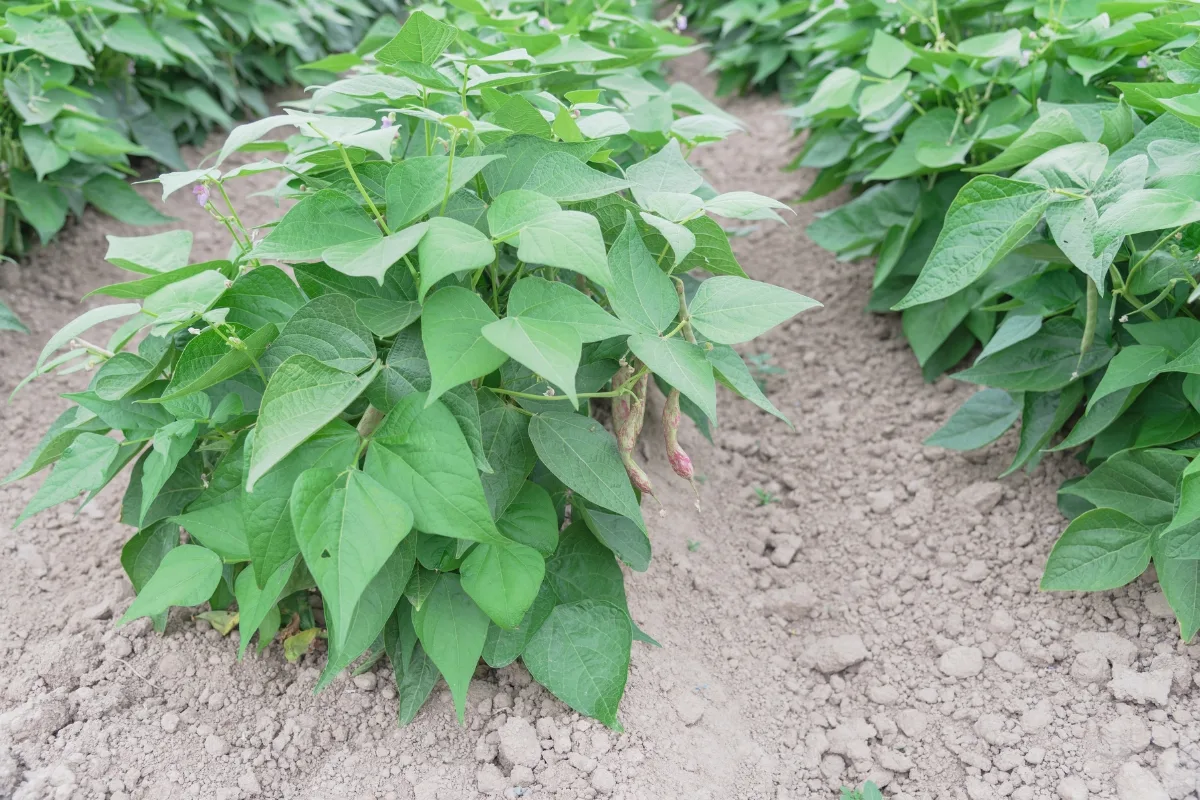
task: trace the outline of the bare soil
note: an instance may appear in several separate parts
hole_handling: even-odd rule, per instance
[[[1040,568],[1063,523],[1054,503],[1056,485],[1079,468],[1066,456],[1047,457],[1035,473],[995,482],[1016,445],[1009,437],[982,454],[961,455],[920,444],[972,390],[948,379],[926,386],[893,318],[866,315],[870,266],[836,262],[803,235],[813,215],[845,198],[798,207],[790,226],[763,224],[736,239],[735,248],[749,274],[819,298],[827,306],[774,331],[746,352],[767,355],[784,373],[766,376],[769,395],[795,422],[795,431],[726,394],[712,445],[690,428],[682,438],[703,477],[703,512],[665,463],[659,427],[648,422],[642,454],[666,508],[650,520],[656,559],[647,573],[627,576],[633,615],[663,647],[636,646],[620,736],[580,717],[533,684],[522,667],[482,672],[473,687],[466,727],[457,727],[444,686],[410,727],[397,728],[395,691],[385,666],[312,696],[321,657],[289,666],[278,647],[236,663],[236,632],[226,639],[177,609],[163,638],[142,621],[116,632],[112,623],[132,598],[117,557],[129,530],[118,524],[119,486],[77,515],[69,507],[46,512],[14,531],[10,526],[37,487],[35,481],[0,487],[0,798],[156,799],[471,800],[481,797],[788,800],[837,797],[837,787],[872,779],[892,798],[1116,798],[1131,800],[1196,797],[1200,755],[1199,649],[1183,644],[1152,573],[1116,592],[1088,596],[1039,594]],[[102,261],[105,233],[139,233],[91,213],[19,268],[7,267],[6,295],[34,334],[0,336],[0,391],[7,393],[30,368],[47,336],[81,311],[78,296],[121,275]],[[726,102],[751,131],[693,156],[715,186],[795,199],[813,176],[781,171],[798,145],[773,99],[751,98]],[[15,467],[86,376],[36,381],[0,412],[0,475]],[[193,260],[222,257],[229,246],[224,234],[182,191],[165,206],[197,233]],[[269,175],[245,182],[238,198],[243,215],[258,222],[273,213]],[[678,66],[676,76],[711,90],[700,60]]]

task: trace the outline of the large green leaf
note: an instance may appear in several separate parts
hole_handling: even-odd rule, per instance
[[[291,262],[322,262],[324,253],[331,248],[380,239],[381,234],[375,223],[357,201],[344,193],[333,189],[322,189],[294,205],[253,251],[254,257]]]
[[[768,284],[732,276],[717,276],[702,282],[689,306],[690,321],[697,330],[711,341],[726,344],[735,344],[749,341],[765,333],[773,327],[810,308],[819,307],[821,303],[789,290]]]
[[[7,26],[16,36],[17,44],[35,51],[54,61],[90,69],[92,68],[92,61],[80,44],[66,18],[55,13],[33,14],[28,16],[10,10],[6,15]]]
[[[247,478],[247,491],[252,492],[259,479],[303,442],[330,422],[361,394],[380,371],[378,363],[362,375],[354,375],[326,365],[306,354],[294,354],[281,364],[272,377],[264,393],[254,439]]]
[[[532,604],[542,583],[545,567],[543,556],[534,549],[515,541],[501,544],[482,544],[475,546],[463,561],[459,569],[463,589],[490,618],[502,628],[511,629],[519,625]]]
[[[1170,355],[1166,348],[1154,345],[1131,345],[1121,349],[1109,362],[1099,384],[1089,398],[1087,407],[1089,411],[1102,399],[1116,392],[1147,382],[1160,372],[1170,359]]]
[[[1050,391],[1061,388],[1077,378],[1090,374],[1106,364],[1117,350],[1096,341],[1081,358],[1079,350],[1083,335],[1083,323],[1073,318],[1060,316],[1047,320],[1036,334],[954,375],[958,379],[981,385],[1015,391]]]
[[[531,276],[522,278],[515,283],[509,293],[507,309],[508,316],[551,322],[564,323],[573,327],[583,343],[597,341],[632,332],[629,326],[615,318],[588,296],[566,283]]]
[[[504,156],[501,155],[455,157],[453,161],[447,156],[434,156],[410,158],[393,166],[389,172],[385,185],[388,224],[394,231],[429,213],[470,181],[489,163]]]
[[[924,444],[956,450],[973,450],[984,446],[996,440],[1008,430],[1021,414],[1021,404],[1009,392],[998,389],[983,389],[970,397],[941,428],[925,440]]]
[[[648,330],[656,334],[663,332],[679,313],[679,300],[671,280],[659,269],[644,242],[631,214],[626,212],[625,224],[609,251],[608,258],[613,282],[608,293],[613,310],[621,320],[640,330]]]
[[[381,63],[390,65],[405,61],[415,62],[430,65],[454,42],[457,35],[457,28],[436,19],[425,12],[417,10],[410,14],[398,33],[376,53],[377,60]]]
[[[366,471],[405,501],[412,510],[416,528],[426,533],[484,543],[504,543],[491,516],[472,452],[453,414],[440,401],[426,406],[427,394],[417,393],[401,399],[392,409],[373,435],[367,454]]]
[[[1155,568],[1161,588],[1177,618],[1182,640],[1186,642],[1191,641],[1200,628],[1200,559],[1183,559],[1161,558],[1155,553]]]
[[[1114,455],[1081,480],[1059,491],[1079,497],[1097,506],[1120,512],[1144,526],[1152,526],[1170,521],[1173,515],[1177,480],[1188,463],[1187,457],[1165,450],[1129,450]]]
[[[1149,564],[1152,534],[1151,530],[1123,513],[1109,508],[1097,508],[1078,516],[1066,529],[1050,553],[1040,586],[1045,591],[1099,591],[1118,588],[1137,578]]]
[[[58,504],[75,498],[83,493],[95,490],[106,482],[106,471],[109,464],[118,456],[119,444],[115,439],[95,433],[81,433],[66,447],[53,470],[28,504],[16,522],[17,525],[37,513]]]
[[[492,237],[498,240],[506,239],[518,233],[529,224],[542,217],[561,210],[561,206],[553,199],[529,190],[517,189],[506,192],[495,198],[488,208],[487,213],[488,228]]]
[[[599,223],[593,215],[579,211],[557,211],[540,216],[527,224],[521,230],[517,256],[524,262],[571,270],[583,275],[600,286],[613,286],[613,277],[610,273],[603,237]]]
[[[176,365],[169,384],[164,391],[161,399],[170,400],[210,388],[248,369],[258,361],[278,335],[278,328],[271,322],[241,339],[241,346],[236,346],[213,328],[209,328],[188,342]]]
[[[487,635],[489,621],[487,616],[465,592],[456,573],[447,573],[440,576],[425,603],[413,615],[414,627],[424,649],[445,678],[452,694],[460,723],[465,720],[465,707],[468,685],[480,658]]]
[[[343,647],[354,610],[361,596],[400,542],[411,531],[413,516],[405,501],[362,471],[339,472],[331,469],[313,469],[300,474],[293,489],[290,504],[295,534],[302,554],[324,598],[327,617],[332,621],[335,648]]]
[[[426,223],[427,229],[418,247],[420,263],[420,288],[419,299],[423,301],[429,290],[442,279],[450,275],[482,267],[492,262],[496,256],[495,249],[487,237],[473,226],[447,217],[435,217]]]
[[[625,517],[590,507],[583,503],[573,505],[573,512],[578,510],[591,533],[634,571],[644,572],[648,569],[651,557],[651,543],[646,533],[633,521]]]
[[[1042,185],[989,176],[981,176],[973,179],[961,189],[946,214],[945,221],[934,247],[914,286],[894,308],[898,310],[947,297],[971,284],[1014,248],[1035,226],[1053,197]]]
[[[644,523],[638,502],[621,461],[615,437],[595,420],[568,412],[546,412],[532,416],[529,426],[529,437],[539,458],[552,473],[571,489],[600,506],[617,512],[633,520],[644,529]]]
[[[1029,163],[1042,154],[1064,145],[1084,141],[1084,134],[1080,131],[1071,114],[1064,110],[1058,109],[1042,115],[1025,131],[1001,153],[990,160],[976,167],[965,168],[967,172],[987,172],[991,173],[1009,170]]]
[[[135,594],[141,591],[157,570],[166,554],[180,545],[180,530],[178,525],[169,521],[161,521],[139,531],[125,543],[121,550],[120,561],[133,587]],[[152,616],[154,629],[161,634],[165,629],[167,617],[164,611]]]
[[[573,406],[578,406],[575,383],[582,350],[580,338],[574,327],[566,323],[511,316],[484,326],[481,332],[491,344],[518,362],[557,386],[566,394]]]
[[[267,579],[264,586],[260,588],[256,580],[252,569],[243,569],[236,579],[234,591],[238,606],[240,636],[238,650],[238,659],[243,658],[252,636],[267,617],[279,599],[295,568],[296,562],[294,558],[288,560],[278,567]],[[259,649],[265,645],[260,635]]]
[[[595,718],[614,730],[623,730],[616,716],[627,679],[632,641],[632,625],[627,614],[612,605],[585,600],[580,602],[556,606],[526,645],[522,659],[532,676],[561,700],[579,712]]]
[[[494,473],[481,475],[485,494],[492,517],[502,521],[502,514],[519,494],[536,461],[536,454],[528,436],[529,416],[502,401],[488,391],[480,394],[481,405],[480,422],[484,453],[489,463],[493,465]],[[510,533],[504,532],[510,538],[516,538]]]
[[[222,577],[222,563],[217,554],[203,547],[188,544],[172,548],[163,557],[157,569],[116,625],[121,626],[139,617],[158,615],[172,606],[195,606],[209,599]]]
[[[558,519],[553,501],[545,489],[537,484],[527,481],[497,519],[497,528],[507,538],[532,548],[545,556],[552,555],[558,544]]]
[[[714,371],[703,347],[678,337],[662,338],[645,334],[635,334],[628,339],[629,349],[656,374],[667,381],[695,404],[711,420],[716,420],[716,397]]]
[[[296,311],[260,360],[260,365],[268,377],[272,376],[282,363],[293,355],[302,354],[310,356],[328,367],[345,372],[358,373],[374,361],[377,354],[373,335],[357,316],[355,302],[344,295],[329,294],[318,296]]]
[[[385,237],[357,239],[325,249],[322,257],[327,265],[348,276],[374,278],[382,287],[388,270],[419,244],[427,229],[425,224],[417,224]]]
[[[489,342],[481,332],[485,326],[496,321],[497,317],[477,294],[461,287],[445,287],[432,294],[425,302],[422,317],[421,330],[431,374],[430,402],[453,387],[487,374],[497,369],[508,359],[507,355]]]

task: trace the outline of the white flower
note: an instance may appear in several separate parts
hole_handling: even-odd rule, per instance
[[[1137,65],[1138,67],[1144,69],[1148,68],[1150,65],[1150,61],[1147,55],[1144,55],[1138,60]]]
[[[687,29],[688,23],[688,19],[686,15],[680,15],[676,21],[676,29],[679,31],[683,31]]]
[[[1022,50],[1020,54],[1019,60],[1019,64],[1021,67],[1025,67],[1029,64],[1033,54],[1030,50]]]
[[[188,327],[188,333],[195,336],[201,333],[200,329],[193,327]]]
[[[543,18],[539,18],[537,22],[538,26],[546,30],[549,30],[553,24],[547,18],[541,17]]]

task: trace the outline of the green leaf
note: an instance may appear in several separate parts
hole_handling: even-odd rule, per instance
[[[447,573],[440,576],[425,603],[413,614],[413,625],[424,649],[445,678],[453,697],[460,725],[465,721],[465,707],[468,685],[480,658],[487,635],[489,621],[487,616],[464,591],[457,574]]]
[[[402,398],[415,392],[428,391],[430,386],[430,371],[420,336],[420,331],[414,327],[407,327],[397,334],[389,351],[383,369],[366,393],[371,404],[382,411],[388,411]]]
[[[405,501],[365,473],[355,470],[340,473],[331,469],[314,469],[302,473],[297,480],[290,501],[292,520],[300,551],[324,598],[327,617],[332,623],[334,647],[340,649],[345,643],[355,608],[367,587],[412,527],[413,516]]]
[[[156,377],[159,371],[159,364],[153,364],[132,352],[121,352],[104,362],[97,372],[93,382],[94,391],[101,400],[115,401],[136,390],[142,388]]]
[[[875,29],[872,41],[866,55],[866,67],[876,74],[885,78],[892,78],[907,66],[913,55],[905,43],[881,30]]]
[[[1121,349],[1108,364],[1099,384],[1088,399],[1087,410],[1091,410],[1099,400],[1123,389],[1147,382],[1160,372],[1170,359],[1170,353],[1164,347],[1145,345],[1130,345]]]
[[[447,156],[430,156],[409,158],[391,167],[385,183],[385,194],[387,205],[387,221],[390,228],[396,230],[430,212],[469,182],[490,163],[504,157],[501,155],[455,157],[453,161]]]
[[[106,261],[127,270],[147,275],[170,272],[187,266],[193,243],[192,231],[180,230],[138,237],[122,237],[107,235],[108,249],[104,257]]]
[[[526,481],[495,522],[501,534],[514,541],[532,548],[544,556],[550,556],[558,545],[558,520],[553,501],[545,489],[537,484]]]
[[[1134,519],[1118,511],[1108,508],[1097,508],[1078,516],[1065,530],[1048,557],[1040,588],[1049,591],[1099,591],[1117,588],[1130,582],[1144,572],[1150,561],[1152,531]]]
[[[1021,404],[1012,394],[1000,389],[983,389],[970,397],[941,428],[925,440],[923,444],[961,451],[977,449],[995,441],[1008,430],[1021,414]]]
[[[413,512],[415,527],[425,533],[484,543],[503,542],[491,517],[471,450],[453,414],[441,402],[426,405],[428,395],[417,393],[401,399],[392,409],[373,435],[367,453],[366,472],[388,487],[407,503]]]
[[[178,525],[169,521],[161,521],[140,530],[126,542],[121,551],[120,561],[133,587],[135,594],[141,592],[157,570],[166,554],[180,544],[180,531]],[[165,611],[152,616],[154,629],[161,634],[165,630],[167,619]]]
[[[1191,641],[1200,628],[1200,560],[1161,558],[1155,554],[1155,567],[1160,585],[1178,621],[1181,637],[1185,642]]]
[[[278,329],[273,323],[268,324],[241,339],[242,346],[236,348],[229,343],[213,328],[209,328],[189,341],[176,365],[170,382],[164,391],[161,399],[167,401],[210,388],[248,369],[261,358],[278,334]]]
[[[552,473],[571,489],[600,506],[627,516],[644,529],[640,508],[621,461],[615,438],[596,421],[570,412],[546,412],[532,416],[529,426],[529,437],[539,458]]]
[[[376,239],[366,238],[332,246],[324,250],[322,257],[326,264],[343,274],[354,277],[372,277],[382,286],[388,270],[417,246],[428,228],[424,223],[411,226],[391,235]]]
[[[960,55],[971,58],[984,59],[1002,58],[1012,60],[1016,59],[1020,56],[1022,36],[1021,31],[1011,28],[1000,32],[983,34],[968,37],[959,42],[956,51]]]
[[[58,460],[71,443],[84,432],[103,433],[109,428],[92,413],[79,406],[71,406],[57,417],[33,449],[18,466],[1,481],[1,486],[30,476]]]
[[[482,656],[487,664],[497,669],[507,666],[520,657],[532,635],[540,628],[558,602],[553,590],[548,583],[543,582],[533,603],[518,625],[513,630],[507,630],[494,624],[490,625]]]
[[[453,414],[472,452],[476,465],[480,472],[486,474],[490,473],[494,470],[486,458],[482,435],[478,397],[473,387],[468,384],[462,384],[443,395],[440,400]]]
[[[423,11],[417,10],[410,14],[399,32],[386,44],[376,52],[375,57],[380,63],[389,65],[404,61],[417,62],[430,65],[455,41],[458,31],[452,26],[433,18]]]
[[[633,193],[638,203],[646,208],[646,198],[652,193],[667,192],[685,194],[690,194],[701,187],[704,183],[703,179],[684,159],[679,142],[672,138],[665,146],[643,161],[629,167],[626,171],[626,178],[633,183]]]
[[[218,302],[219,307],[230,309],[225,320],[256,330],[268,323],[272,323],[281,328],[308,299],[292,279],[278,267],[264,264],[237,278],[231,287],[227,289]],[[295,268],[296,275],[304,275],[300,268]]]
[[[1127,193],[1108,206],[1101,215],[1098,225],[1097,246],[1104,246],[1111,240],[1122,236],[1177,227],[1200,221],[1200,201],[1180,192],[1164,189],[1138,189]]]
[[[586,600],[580,602],[556,606],[528,643],[522,655],[522,660],[534,678],[558,698],[579,712],[595,718],[614,730],[622,730],[616,716],[627,679],[632,641],[632,624],[624,611],[610,605]]]
[[[187,513],[170,517],[171,521],[184,528],[188,533],[192,542],[200,544],[215,552],[227,563],[250,561],[250,552],[246,536],[242,505],[240,496],[237,500],[198,507],[200,500],[190,506]],[[147,495],[143,489],[143,498]]]
[[[298,354],[309,355],[324,365],[344,372],[357,373],[367,367],[376,359],[377,353],[372,334],[358,317],[354,301],[344,295],[329,294],[317,297],[296,311],[261,359],[260,365],[267,376],[272,376],[282,363],[292,356]]]
[[[0,301],[0,331],[10,331],[29,334],[29,330],[9,307]]]
[[[645,532],[633,521],[626,517],[606,512],[581,503],[573,506],[573,510],[580,513],[588,528],[596,538],[632,569],[642,573],[648,569],[651,557],[651,543]]]
[[[378,362],[360,377],[326,365],[306,354],[296,354],[288,358],[274,373],[264,392],[254,439],[247,478],[247,491],[251,492],[259,479],[303,442],[331,421],[359,396],[380,370]]]
[[[47,244],[65,223],[68,206],[67,199],[63,192],[48,182],[43,183],[36,180],[36,176],[29,172],[14,168],[9,173],[10,189],[21,215],[37,232],[42,244]],[[11,82],[6,82],[6,86],[11,86]]]
[[[944,224],[931,253],[914,286],[893,309],[899,310],[947,297],[971,284],[1014,248],[1035,226],[1053,197],[1041,185],[990,176],[981,176],[972,179],[961,189],[947,212]]]
[[[690,321],[699,332],[712,341],[724,344],[735,344],[749,341],[765,333],[773,327],[810,308],[819,307],[820,303],[786,289],[761,282],[730,276],[717,276],[702,282],[689,306]]]
[[[276,569],[299,553],[299,547],[294,534],[289,504],[294,484],[299,475],[308,469],[321,468],[343,469],[352,463],[361,441],[353,427],[339,420],[317,432],[258,480],[253,491],[241,494],[244,529],[256,582],[262,587]],[[250,437],[245,446],[248,452],[253,450],[253,441]],[[236,481],[239,487],[244,483],[244,477],[239,474]]]
[[[790,420],[780,412],[765,394],[740,355],[729,346],[717,344],[705,354],[713,367],[718,380],[740,396],[792,427]]]
[[[488,228],[494,240],[506,239],[519,232],[532,222],[546,215],[561,211],[561,206],[551,198],[528,190],[518,189],[505,192],[493,200],[487,211]]]
[[[1051,392],[1027,392],[1024,397],[1019,445],[1012,462],[1000,477],[1005,477],[1023,466],[1030,470],[1040,461],[1042,453],[1052,438],[1073,414],[1083,396],[1084,390],[1082,382],[1076,381],[1057,391]]]
[[[429,364],[432,381],[429,397],[431,401],[455,386],[485,375],[499,368],[509,357],[486,340],[482,332],[485,326],[496,321],[497,317],[478,295],[471,291],[460,287],[444,287],[426,299],[422,317],[421,332]]]
[[[535,549],[516,542],[502,544],[481,544],[473,548],[461,564],[459,572],[463,589],[496,624],[503,628],[512,629],[518,626],[531,606],[541,586],[545,568],[543,556]]]
[[[575,385],[575,378],[582,351],[582,343],[576,330],[570,324],[518,317],[509,317],[483,326],[482,332],[486,339],[498,349],[560,388],[566,395],[573,406],[578,406]]]
[[[196,545],[181,545],[167,551],[155,572],[117,623],[120,627],[141,616],[153,616],[166,611],[172,606],[195,606],[207,601],[217,587],[222,577],[222,562],[214,552]]]
[[[612,278],[608,294],[613,310],[620,319],[641,330],[649,330],[656,334],[663,332],[677,316],[679,309],[679,300],[671,280],[659,269],[644,242],[630,213],[626,212],[625,225],[607,255]]]
[[[626,324],[615,318],[588,296],[566,283],[531,276],[522,278],[515,283],[509,293],[507,309],[508,316],[571,325],[582,342],[597,341],[630,333],[630,329]]]
[[[152,439],[152,447],[144,461],[141,478],[142,492],[142,501],[139,519],[144,521],[151,505],[184,456],[190,451],[198,433],[198,425],[192,420],[180,420],[166,425],[155,432]]]
[[[698,406],[710,420],[716,421],[716,403],[715,382],[712,365],[708,360],[704,348],[678,337],[666,339],[645,334],[635,334],[628,339],[629,349],[656,374],[661,376]]]
[[[1012,391],[1050,391],[1061,388],[1077,378],[1090,374],[1106,364],[1115,353],[1115,349],[1096,342],[1081,359],[1079,349],[1083,334],[1083,324],[1074,318],[1056,317],[1046,321],[1036,334],[954,375],[955,379]]]
[[[396,610],[415,565],[415,537],[410,536],[405,538],[386,561],[362,594],[351,615],[346,633],[337,637],[341,642],[340,646],[331,648],[329,659],[318,680],[315,690],[319,692],[330,684],[336,676],[364,652],[376,645],[385,630],[387,622]]]
[[[16,36],[17,43],[47,57],[53,61],[91,69],[92,63],[86,52],[81,46],[65,17],[50,13],[43,15],[26,16],[10,10],[6,15],[7,26]]]
[[[101,306],[85,312],[70,322],[52,336],[43,348],[36,362],[36,367],[41,368],[50,356],[77,336],[104,322],[130,316],[141,311],[141,306],[135,303]]]
[[[270,232],[252,251],[253,257],[288,262],[315,262],[323,260],[325,252],[332,248],[366,242],[374,243],[382,237],[375,223],[357,201],[344,193],[333,189],[322,189],[302,199],[285,214]]]
[[[80,433],[65,449],[54,469],[28,504],[18,519],[16,525],[44,510],[77,497],[84,492],[90,492],[105,484],[107,467],[118,456],[119,444],[115,439],[95,433]]]
[[[487,237],[474,227],[447,217],[435,217],[426,223],[427,229],[417,249],[420,262],[420,300],[424,301],[427,293],[436,283],[446,276],[479,268],[491,263],[496,257],[495,249]]]
[[[963,171],[993,173],[1008,170],[1027,164],[1039,156],[1060,146],[1084,141],[1085,137],[1070,114],[1064,110],[1054,110],[1041,116],[1025,131],[1001,153],[983,164],[973,167],[968,167]]]
[[[82,190],[85,200],[102,212],[126,224],[141,226],[157,225],[175,221],[175,218],[162,214],[149,203],[127,183],[114,175],[105,173],[93,177],[83,185]]]
[[[419,319],[423,310],[419,302],[407,300],[390,300],[379,298],[363,298],[355,301],[355,312],[360,321],[376,336],[383,338],[391,338]]]
[[[494,473],[480,476],[491,515],[498,520],[503,520],[502,514],[518,495],[536,462],[536,455],[528,436],[529,417],[510,405],[501,402],[491,392],[483,392],[480,397],[481,407],[480,421],[484,453],[489,463],[494,465]],[[504,533],[510,538],[516,538],[509,532]]]
[[[558,211],[541,216],[527,224],[521,231],[517,257],[528,263],[539,264],[574,271],[607,288],[613,284],[600,226],[594,215],[576,211]]]
[[[1188,463],[1187,457],[1165,450],[1127,450],[1114,455],[1082,479],[1061,491],[1084,499],[1096,506],[1123,513],[1146,527],[1169,522],[1173,516],[1177,480]]]
[[[252,569],[243,569],[236,579],[235,586],[235,595],[238,605],[240,635],[239,639],[238,660],[243,658],[253,633],[258,629],[260,637],[260,647],[264,644],[261,626],[277,603],[293,572],[296,563],[294,557],[280,565],[267,579],[262,589],[258,585]]]

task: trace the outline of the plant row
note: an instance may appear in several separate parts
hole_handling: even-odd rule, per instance
[[[1133,581],[1152,562],[1186,640],[1200,628],[1200,508],[1191,465],[1200,434],[1200,322],[1196,317],[1200,219],[1200,12],[1189,4],[1156,1],[1089,6],[1066,3],[857,1],[790,5],[736,2],[709,11],[712,26],[723,20],[717,62],[730,86],[760,83],[770,74],[796,106],[788,111],[809,136],[794,165],[819,169],[808,199],[848,185],[867,187],[857,197],[809,226],[812,240],[846,260],[875,256],[872,310],[901,310],[904,332],[928,380],[972,358],[954,377],[981,387],[928,443],[955,449],[982,448],[1019,423],[1018,449],[1006,473],[1034,467],[1048,450],[1073,450],[1092,472],[1060,490],[1060,508],[1072,520],[1049,557],[1042,587],[1051,590],[1104,590]],[[745,50],[735,39],[775,42]]]
[[[771,220],[782,203],[747,191],[718,193],[685,160],[692,147],[738,132],[740,124],[684,84],[665,85],[657,65],[694,47],[671,27],[611,6],[553,6],[549,14],[463,1],[414,11],[395,36],[338,59],[344,75],[289,111],[235,128],[209,168],[162,175],[163,196],[188,188],[234,240],[230,260],[191,263],[189,230],[112,240],[106,259],[137,277],[93,292],[121,300],[83,314],[47,342],[33,375],[88,368],[92,377],[10,481],[53,467],[21,518],[86,494],[85,502],[128,471],[121,520],[135,529],[121,556],[137,596],[120,623],[147,616],[163,631],[170,606],[210,606],[200,617],[262,650],[279,640],[289,661],[321,648],[328,653],[318,690],[352,664],[389,659],[398,685],[401,723],[413,719],[440,677],[449,685],[460,720],[479,659],[496,668],[521,660],[535,679],[573,708],[616,728],[634,641],[654,642],[631,618],[622,569],[647,570],[652,550],[639,501],[655,489],[633,456],[655,385],[662,394],[662,447],[680,481],[691,481],[694,467],[677,440],[682,413],[715,422],[718,384],[780,418],[734,348],[817,303],[746,277],[717,218]],[[244,176],[270,171],[295,204],[268,226],[246,228],[227,188]],[[230,168],[226,159],[282,128],[288,137],[262,160]],[[89,330],[120,321],[103,345]]]
[[[0,77],[4,90],[0,106],[0,254],[19,258],[27,251],[31,232],[44,244],[61,229],[70,213],[79,216],[88,204],[130,225],[153,225],[170,221],[123,182],[136,173],[132,159],[146,157],[170,169],[185,169],[178,145],[199,144],[212,127],[233,128],[237,117],[266,115],[263,88],[285,84],[297,77],[296,69],[330,52],[350,51],[381,10],[393,8],[392,0],[266,0],[250,3],[210,0],[202,3],[99,0],[67,0],[50,5],[4,3],[0,32]],[[24,329],[6,308],[0,304],[0,329]],[[327,66],[317,62],[302,78],[329,80]],[[399,25],[387,15],[375,32],[386,40]]]

